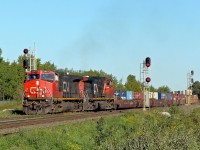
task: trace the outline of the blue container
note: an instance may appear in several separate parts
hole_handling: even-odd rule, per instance
[[[167,100],[171,100],[171,94],[170,93],[166,93],[166,96]]]
[[[120,95],[121,99],[126,100],[127,96],[127,92],[125,91],[120,91]]]
[[[120,96],[120,91],[114,91],[114,96]]]
[[[162,98],[162,93],[158,93],[158,100],[161,100]]]
[[[133,98],[133,92],[131,91],[127,91],[126,94],[126,99],[128,100],[132,100]]]

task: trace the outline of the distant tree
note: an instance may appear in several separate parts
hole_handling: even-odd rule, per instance
[[[37,58],[37,70],[42,70],[41,65],[42,65],[41,60],[40,58]]]
[[[141,91],[141,85],[139,81],[137,81],[135,76],[133,75],[128,75],[127,80],[125,84],[125,86],[126,90],[138,92]]]
[[[125,90],[125,87],[122,82],[122,79],[120,79],[117,84],[115,88],[115,90],[121,90],[121,91]]]
[[[43,70],[55,71],[56,69],[56,65],[55,67],[54,63],[52,63],[49,61],[45,62],[45,63],[40,65],[40,69]]]
[[[162,93],[169,93],[170,92],[170,88],[167,86],[162,86],[158,88],[157,91],[157,92]]]
[[[193,94],[199,95],[198,96],[199,100],[200,98],[200,82],[199,81],[195,81],[192,86]]]
[[[0,64],[3,60],[3,59],[1,55],[2,55],[2,49],[0,47]]]
[[[156,89],[151,85],[150,86],[149,89],[150,87],[150,92],[156,92],[158,90]]]
[[[2,61],[0,64],[0,80],[1,78],[0,83],[0,89],[1,93],[0,91],[1,96],[0,96],[2,100],[10,99],[10,89],[11,85],[10,84],[12,72],[10,72],[9,62]]]
[[[118,82],[117,78],[111,74],[111,76],[110,76],[112,80],[112,83],[115,89],[116,89]]]
[[[24,68],[22,66],[22,56],[20,56],[19,55],[18,60],[16,63],[15,61],[11,63],[11,66],[10,66],[14,72],[12,73],[16,74],[12,77],[14,79],[11,79],[15,82],[14,86],[15,85],[13,88],[13,99],[17,100],[21,100],[23,92],[23,86],[25,75]]]
[[[25,71],[23,67],[23,56],[19,56],[17,62],[17,76],[18,84],[20,84],[20,86],[23,86],[23,82],[25,78]]]

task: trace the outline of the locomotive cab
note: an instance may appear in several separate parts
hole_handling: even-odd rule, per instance
[[[31,98],[37,99],[41,99],[39,98],[45,99],[49,99],[53,97],[59,96],[58,87],[58,77],[56,73],[51,71],[47,71],[39,70],[37,71],[31,71],[26,73],[26,77],[24,83],[24,92],[25,90],[24,97],[26,99],[33,99]],[[58,90],[55,90],[56,89]]]

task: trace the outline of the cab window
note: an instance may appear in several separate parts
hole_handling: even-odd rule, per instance
[[[54,80],[54,74],[41,74],[41,79],[46,81],[53,82]]]
[[[29,74],[28,77],[28,81],[36,79],[39,79],[40,75],[39,77],[39,74]]]

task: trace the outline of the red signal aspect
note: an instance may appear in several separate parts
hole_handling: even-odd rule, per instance
[[[24,49],[23,51],[25,55],[26,54],[28,53],[28,49]]]
[[[146,80],[147,84],[148,83],[151,81],[150,77],[147,77]]]
[[[148,57],[145,59],[145,63],[146,67],[150,67],[151,63],[151,61],[150,57]]]

